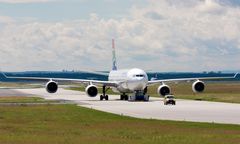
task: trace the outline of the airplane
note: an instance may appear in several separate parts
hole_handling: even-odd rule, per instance
[[[4,77],[10,79],[34,80],[47,81],[45,86],[48,93],[56,93],[58,90],[58,82],[66,82],[83,83],[87,85],[85,89],[86,94],[90,97],[95,97],[99,94],[97,86],[102,86],[102,93],[100,96],[100,100],[108,100],[109,96],[105,93],[111,88],[115,92],[120,93],[120,100],[127,100],[131,101],[140,100],[149,101],[149,97],[147,94],[147,89],[150,85],[159,84],[161,85],[157,88],[157,93],[161,96],[165,96],[171,93],[171,87],[164,83],[169,82],[176,82],[185,81],[187,82],[192,81],[192,88],[193,92],[198,93],[202,93],[205,89],[205,84],[202,80],[214,80],[229,79],[233,79],[237,77],[238,73],[231,77],[211,77],[189,78],[165,79],[158,80],[154,79],[149,80],[147,73],[143,70],[138,68],[126,69],[121,70],[117,68],[117,63],[116,59],[115,46],[114,39],[112,39],[112,69],[108,75],[108,81],[81,79],[54,78],[32,77],[11,77],[7,76],[3,73]],[[132,95],[128,96],[129,93],[132,93]]]

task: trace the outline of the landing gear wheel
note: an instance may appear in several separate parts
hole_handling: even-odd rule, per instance
[[[129,99],[128,95],[124,94],[122,95],[120,95],[120,100],[128,100]]]
[[[107,101],[108,101],[109,98],[107,94],[105,97],[106,102]]]
[[[123,95],[120,95],[120,100],[124,100],[124,99]]]
[[[128,95],[124,95],[124,100],[128,101],[129,97],[128,99]]]
[[[104,99],[103,95],[100,95],[100,101],[102,101]]]

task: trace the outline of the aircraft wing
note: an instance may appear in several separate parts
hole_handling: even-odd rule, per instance
[[[7,76],[3,73],[2,73],[5,78],[8,79],[17,79],[22,80],[37,81],[47,81],[45,82],[49,81],[64,82],[68,82],[81,83],[92,84],[99,85],[103,85],[113,87],[115,87],[119,84],[116,82],[107,81],[95,80],[80,79],[76,79],[60,78],[53,78],[37,77],[11,77]]]
[[[185,81],[189,81],[204,80],[216,80],[229,79],[233,79],[237,77],[238,73],[237,72],[234,76],[230,77],[208,77],[192,78],[185,78],[173,79],[169,79],[155,80],[149,81],[148,84],[149,85],[160,83],[169,82],[176,82]]]

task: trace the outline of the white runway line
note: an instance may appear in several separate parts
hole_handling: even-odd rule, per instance
[[[42,87],[41,89],[18,89],[19,92],[24,93],[30,94],[42,97],[46,99],[50,99],[55,100],[55,99],[70,100],[75,102],[84,107],[91,108],[112,113],[128,116],[140,118],[151,119],[172,120],[185,121],[218,123],[235,124],[240,124],[240,104],[236,104],[215,102],[198,101],[186,100],[177,100],[177,105],[173,106],[169,105],[167,106],[163,104],[162,98],[150,98],[150,102],[132,102],[116,100],[120,97],[118,96],[110,96],[108,101],[99,101],[99,96],[95,98],[91,98],[87,96],[84,92],[80,92],[76,91],[60,89],[56,94],[50,94],[45,91]]]

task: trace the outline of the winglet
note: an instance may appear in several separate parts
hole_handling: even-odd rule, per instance
[[[8,76],[6,76],[4,72],[0,71],[0,72],[4,77],[5,78],[6,78],[7,80]]]
[[[239,73],[237,72],[234,76],[234,78],[238,78],[237,77]]]

